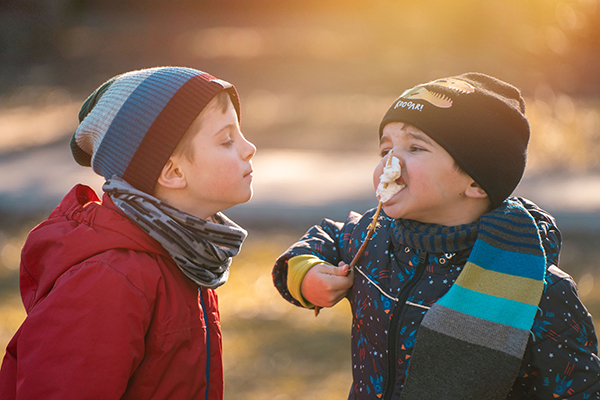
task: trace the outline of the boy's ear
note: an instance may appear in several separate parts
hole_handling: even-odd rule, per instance
[[[184,170],[181,167],[173,158],[170,158],[164,166],[158,178],[157,183],[163,187],[169,189],[182,189],[186,187],[187,183]]]
[[[474,181],[472,181],[465,192],[465,196],[472,198],[487,198],[488,196],[486,192],[481,188],[481,186]]]

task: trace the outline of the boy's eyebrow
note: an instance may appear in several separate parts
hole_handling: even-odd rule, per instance
[[[380,144],[383,144],[391,141],[392,140],[388,137],[384,135],[382,135],[380,139]]]
[[[215,132],[214,133],[213,135],[216,136],[220,134],[224,131],[229,130],[232,128],[235,128],[236,125],[232,123],[227,125],[222,127],[222,128]]]
[[[422,141],[428,144],[433,145],[433,141],[427,136],[419,132],[417,132],[407,131],[406,133],[408,137],[414,138],[414,139]]]
[[[422,133],[413,131],[405,130],[406,134],[407,137],[422,141],[428,144],[433,145],[433,141],[429,137]],[[386,143],[391,142],[390,138],[384,134],[384,135],[381,136],[380,141],[380,145]]]

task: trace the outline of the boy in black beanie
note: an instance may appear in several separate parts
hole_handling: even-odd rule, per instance
[[[343,224],[326,219],[312,228],[277,260],[273,272],[274,284],[286,300],[308,308],[332,306],[344,297],[350,301],[353,314],[352,335],[353,383],[348,399],[515,399],[600,398],[600,362],[597,355],[597,341],[591,317],[580,301],[572,278],[557,268],[561,238],[552,216],[525,199],[509,197],[523,175],[530,131],[523,100],[517,88],[487,75],[471,73],[419,85],[402,93],[384,116],[379,131],[382,158],[373,175],[376,188],[390,157],[402,168],[392,184],[400,190],[383,203],[383,216],[372,238],[353,269],[348,267],[360,248],[375,213],[374,209],[361,216],[352,212]]]

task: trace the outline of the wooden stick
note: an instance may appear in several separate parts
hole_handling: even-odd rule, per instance
[[[378,206],[370,224],[367,229],[367,234],[357,253],[355,255],[349,265],[348,273],[350,273],[356,265],[363,254],[377,226],[377,222],[382,208],[383,203],[379,200]],[[315,305],[314,310],[315,318],[319,314],[321,307]],[[386,166],[391,166],[392,152],[390,149],[389,156],[387,161]],[[384,188],[387,188],[387,183],[384,183]]]

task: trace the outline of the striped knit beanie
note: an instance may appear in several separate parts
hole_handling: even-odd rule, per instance
[[[157,180],[163,167],[194,120],[216,94],[225,89],[229,94],[239,119],[240,115],[239,95],[231,84],[196,69],[177,67],[158,67],[125,73],[112,78],[96,89],[82,105],[79,115],[80,123],[71,140],[72,155],[80,165],[91,166],[94,171],[108,180],[115,175],[120,177],[139,190],[152,194]]]
[[[522,177],[526,162],[526,155],[530,131],[528,120],[525,116],[525,104],[518,89],[507,83],[487,75],[476,73],[467,73],[462,75],[440,79],[416,86],[404,92],[391,106],[381,122],[379,132],[381,138],[384,126],[392,122],[403,122],[414,126],[422,131],[444,148],[467,174],[485,190],[494,208],[500,205],[515,189]]]

